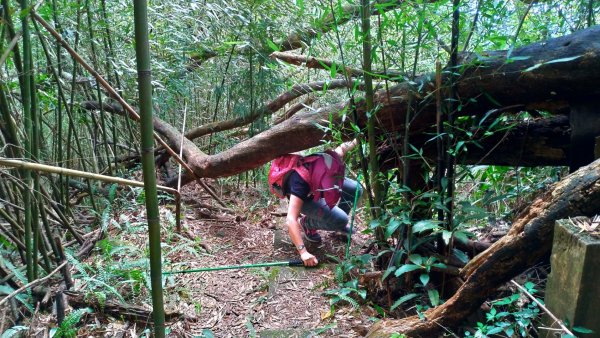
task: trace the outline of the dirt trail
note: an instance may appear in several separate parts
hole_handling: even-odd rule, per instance
[[[165,293],[165,305],[169,309],[195,316],[196,320],[171,324],[171,334],[179,336],[201,335],[209,329],[215,337],[329,337],[359,337],[370,325],[367,316],[348,305],[337,305],[334,315],[330,313],[329,298],[323,295],[324,291],[334,286],[335,266],[330,255],[343,258],[347,241],[332,234],[322,232],[323,242],[319,247],[309,248],[321,262],[328,262],[315,269],[279,267],[228,270],[172,275],[167,282]],[[224,216],[215,220],[198,218],[199,213],[188,207],[184,223],[189,235],[196,237],[197,251],[202,251],[201,255],[193,254],[183,248],[177,251],[176,256],[165,257],[170,263],[163,270],[179,270],[226,265],[232,265],[291,260],[298,258],[284,228],[284,217],[272,216],[271,212],[277,207],[256,209],[245,215],[238,215],[238,222],[231,216]],[[351,248],[357,254],[367,241],[366,235],[354,234]],[[247,210],[252,193],[247,191],[240,210]],[[210,248],[210,253],[200,249],[200,243]]]

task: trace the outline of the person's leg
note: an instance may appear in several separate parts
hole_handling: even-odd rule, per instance
[[[304,202],[301,209],[301,213],[307,217],[303,221],[303,225],[310,230],[343,231],[348,223],[348,214],[338,207],[337,206],[332,209],[329,208],[323,199],[316,202],[312,200]]]
[[[358,182],[348,178],[345,178],[343,184],[340,201],[338,204],[339,208],[347,214],[349,214],[354,204],[355,196],[358,189],[358,198],[360,199],[363,191],[362,188]]]

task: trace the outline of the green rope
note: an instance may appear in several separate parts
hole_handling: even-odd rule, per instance
[[[293,260],[291,261],[274,262],[240,265],[221,266],[215,267],[211,267],[195,269],[183,270],[169,271],[165,271],[161,274],[166,275],[198,272],[215,271],[225,270],[232,269],[241,269],[262,267],[281,266],[299,266],[304,264],[301,260]]]
[[[361,174],[359,173],[357,177],[357,188],[355,192],[354,204],[353,205],[351,218],[350,227],[350,234],[348,237],[344,261],[348,258],[350,250],[351,242],[351,235],[353,232],[353,226],[356,212],[356,208],[358,201],[359,190],[360,184]]]

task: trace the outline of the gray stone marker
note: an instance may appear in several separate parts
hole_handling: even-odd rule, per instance
[[[584,226],[578,226],[578,224],[590,224],[590,219],[583,217],[569,220],[558,220],[555,225],[551,261],[551,273],[548,278],[545,296],[545,302],[548,309],[558,318],[569,323],[568,328],[583,327],[594,331],[594,333],[580,335],[587,338],[600,337],[600,238],[586,230]],[[549,317],[543,320],[548,327],[559,328]],[[555,337],[558,331],[546,331],[545,336],[542,331],[540,337]]]

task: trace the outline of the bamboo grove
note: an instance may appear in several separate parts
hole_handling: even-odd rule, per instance
[[[0,285],[7,285],[13,290],[52,274],[62,277],[64,290],[73,282],[65,263],[84,259],[106,232],[106,216],[117,194],[132,192],[124,178],[139,181],[142,166],[147,189],[144,196],[148,211],[153,282],[152,286],[154,310],[163,308],[160,282],[160,237],[157,198],[154,163],[164,164],[170,156],[185,167],[186,163],[160,137],[153,139],[153,115],[174,127],[204,154],[215,155],[272,127],[302,109],[311,110],[364,95],[367,112],[374,110],[373,87],[385,88],[402,81],[409,82],[443,62],[454,68],[459,52],[507,49],[595,25],[598,14],[598,3],[592,0],[555,2],[533,1],[359,1],[348,4],[336,1],[221,1],[152,3],[146,9],[146,1],[71,0],[21,1],[0,0]],[[375,139],[383,136],[375,134],[376,114],[371,114],[363,132],[344,132],[372,142],[359,151],[370,197],[369,205],[379,206],[384,198]],[[340,65],[318,62],[319,67],[300,69],[293,62],[277,60],[279,53],[297,49],[324,59],[340,60]],[[258,168],[239,175],[238,180],[260,184],[265,173]],[[437,168],[439,176],[454,181],[454,158],[439,159],[450,166]],[[440,213],[438,219],[452,223],[452,202],[447,203],[448,214]],[[455,111],[456,93],[451,88],[446,110]],[[409,154],[409,132],[404,133],[404,148],[395,151]],[[217,196],[197,176],[193,178],[220,203]],[[155,313],[157,328],[164,328],[164,314]],[[419,111],[415,110],[406,113],[406,129]],[[409,159],[403,163],[405,176],[415,168]],[[165,194],[179,195],[176,190],[158,186]],[[390,74],[397,70],[393,77],[378,76],[380,68]],[[329,131],[336,138],[347,137],[337,130]],[[19,298],[29,305],[32,293]],[[353,85],[353,76],[361,76],[360,85]],[[23,309],[25,315],[36,311],[30,306]],[[453,194],[451,186],[446,192],[450,201]],[[375,207],[371,216],[378,217]]]

